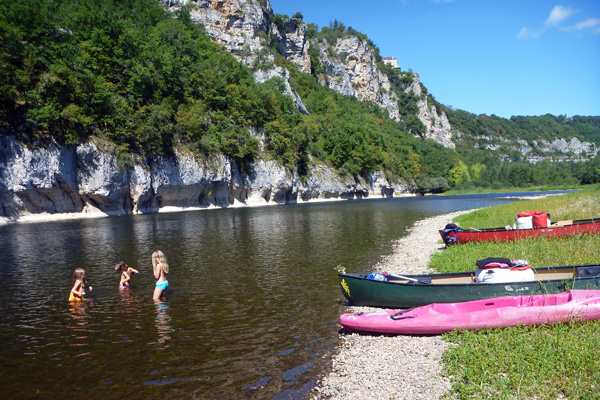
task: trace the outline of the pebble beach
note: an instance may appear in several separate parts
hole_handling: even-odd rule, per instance
[[[440,336],[389,336],[373,334],[341,333],[339,341],[338,351],[332,358],[329,371],[318,383],[311,395],[311,399],[351,400],[366,399],[439,399],[451,386],[450,380],[440,375],[442,368],[441,356],[448,345]],[[467,210],[438,216],[419,221],[409,229],[408,235],[401,238],[395,245],[393,253],[384,258],[375,266],[374,270],[403,274],[420,274],[429,272],[427,264],[432,254],[444,248],[437,231],[458,216],[474,210]],[[344,312],[358,312],[374,310],[376,308],[347,306]]]

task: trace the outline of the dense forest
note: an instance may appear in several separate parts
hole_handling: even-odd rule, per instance
[[[172,153],[177,146],[184,146],[202,157],[224,154],[238,161],[243,168],[251,168],[251,161],[259,157],[275,159],[305,176],[311,163],[328,163],[344,174],[363,176],[382,169],[390,181],[404,180],[417,183],[421,192],[440,192],[457,185],[502,186],[523,186],[543,184],[573,184],[600,181],[600,161],[538,165],[532,166],[523,162],[502,162],[479,156],[470,143],[455,151],[418,137],[422,126],[415,113],[415,99],[403,92],[411,77],[380,65],[390,78],[399,97],[399,106],[405,118],[400,123],[389,119],[387,112],[372,104],[342,95],[317,83],[320,64],[314,61],[312,74],[303,73],[272,49],[276,64],[289,69],[291,86],[301,97],[310,114],[302,114],[296,109],[291,98],[283,94],[284,82],[277,77],[259,84],[249,69],[211,40],[202,27],[192,22],[185,6],[172,15],[156,0],[127,0],[116,2],[105,0],[76,1],[25,0],[0,4],[0,134],[16,136],[22,142],[38,147],[51,140],[67,145],[81,143],[99,137],[115,143],[122,163],[131,163],[133,158]],[[565,121],[565,117],[515,117],[510,120],[475,115],[448,109],[449,119],[456,129],[477,133],[528,139],[528,128],[549,119],[572,135],[591,141],[599,140],[598,117],[578,117]],[[329,39],[345,34],[364,35],[335,21],[328,27],[309,26],[311,36]],[[261,150],[256,130],[265,132],[265,151]]]

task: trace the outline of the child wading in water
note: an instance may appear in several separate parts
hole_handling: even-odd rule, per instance
[[[166,291],[168,287],[168,283],[166,275],[169,271],[169,266],[167,262],[166,258],[163,252],[157,249],[152,255],[153,270],[156,281],[156,285],[154,290],[153,299],[155,300],[159,300],[166,297]]]
[[[72,288],[70,292],[69,299],[70,302],[82,301],[85,294],[86,274],[85,270],[81,268],[77,268],[74,272],[73,277],[73,284]],[[89,290],[91,291],[93,287],[89,286]]]
[[[138,270],[128,266],[125,262],[121,261],[115,265],[115,271],[121,273],[120,288],[130,288],[130,279],[133,274],[139,274]]]

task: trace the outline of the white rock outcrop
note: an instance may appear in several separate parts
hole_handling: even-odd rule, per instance
[[[202,159],[183,149],[176,149],[174,158],[158,157],[136,161],[132,166],[120,165],[115,151],[91,142],[75,146],[61,146],[55,143],[45,148],[31,149],[18,142],[14,137],[2,136],[0,140],[0,223],[74,217],[90,217],[224,207],[270,205],[319,200],[376,197],[390,197],[396,194],[413,192],[413,188],[403,184],[390,185],[379,172],[363,182],[350,178],[340,177],[334,169],[324,166],[316,166],[311,169],[303,184],[298,175],[274,161],[256,160],[251,166],[249,174],[242,171],[234,160],[224,156]]]
[[[279,38],[279,43],[278,50],[281,55],[298,66],[301,72],[311,73],[311,63],[309,53],[308,53],[310,45],[306,34],[307,30],[307,24],[302,21],[292,18],[287,21],[285,25],[284,30]],[[277,30],[274,26],[272,30]]]
[[[531,163],[541,162],[545,160],[564,161],[585,161],[594,158],[598,153],[598,148],[594,143],[586,142],[582,142],[577,138],[573,137],[568,140],[561,138],[555,139],[551,142],[545,140],[528,142],[522,139],[510,140],[500,137],[481,136],[475,136],[475,139],[485,143],[485,149],[494,151],[498,150],[503,146],[512,151],[518,151],[522,155],[524,159]],[[504,157],[508,158],[508,154]]]
[[[414,74],[412,83],[405,89],[405,93],[411,93],[420,98],[417,102],[417,106],[419,109],[419,118],[425,127],[425,137],[443,145],[444,147],[451,148],[455,148],[455,145],[452,140],[453,131],[445,112],[438,113],[435,105],[428,106],[428,101],[426,96],[422,96],[422,92],[418,73]]]
[[[326,66],[326,74],[318,77],[320,83],[327,86],[344,95],[351,95],[362,101],[370,101],[387,110],[391,119],[400,120],[396,94],[392,91],[388,77],[380,71],[376,64],[376,57],[369,47],[367,41],[354,36],[337,39],[334,45],[330,45],[325,39],[318,42],[320,62]]]
[[[292,98],[295,106],[301,113],[305,114],[309,114],[299,95],[293,90],[289,82],[289,71],[285,69],[278,66],[275,66],[267,70],[258,69],[254,71],[254,76],[257,82],[264,82],[272,78],[276,77],[281,78],[285,86],[284,94]]]
[[[270,4],[267,0],[262,6],[258,1],[248,0],[162,0],[162,2],[169,10],[173,11],[184,5],[190,5],[190,18],[195,22],[202,25],[214,41],[222,45],[237,58],[248,66],[252,66],[256,61],[259,54],[265,51],[265,41],[256,35],[257,32],[269,32],[269,20],[268,15],[273,12]]]

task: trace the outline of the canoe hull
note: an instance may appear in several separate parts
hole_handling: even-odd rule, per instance
[[[560,278],[525,282],[501,283],[438,283],[426,284],[388,281],[384,282],[367,279],[367,274],[338,274],[341,291],[350,304],[361,306],[369,306],[395,308],[404,308],[415,307],[433,303],[451,303],[493,298],[497,297],[545,294],[554,294],[573,289],[585,289],[589,290],[600,289],[600,268],[600,264],[586,265],[534,268],[535,275],[542,275],[556,272]],[[474,272],[428,275],[409,275],[416,279],[425,279],[431,276],[440,281],[452,281],[455,276],[462,276],[469,274],[476,276]],[[590,274],[583,274],[582,271],[595,271]],[[572,278],[566,279],[566,275]]]
[[[459,329],[464,330],[472,330],[510,327],[520,325],[538,325],[600,319],[600,290],[574,290],[550,295],[518,296],[503,297],[459,303],[432,304],[403,311],[397,310],[382,310],[368,313],[344,314],[340,317],[340,322],[345,330],[394,334],[440,334]]]
[[[520,229],[507,230],[504,228],[493,228],[478,230],[459,230],[455,232],[456,241],[452,243],[445,242],[449,244],[458,244],[471,242],[492,241],[512,241],[538,237],[552,237],[573,236],[583,234],[593,234],[600,233],[600,218],[593,218],[595,219],[573,221],[573,224],[561,226],[551,226],[546,228]],[[443,240],[444,234],[443,230],[438,230]]]

